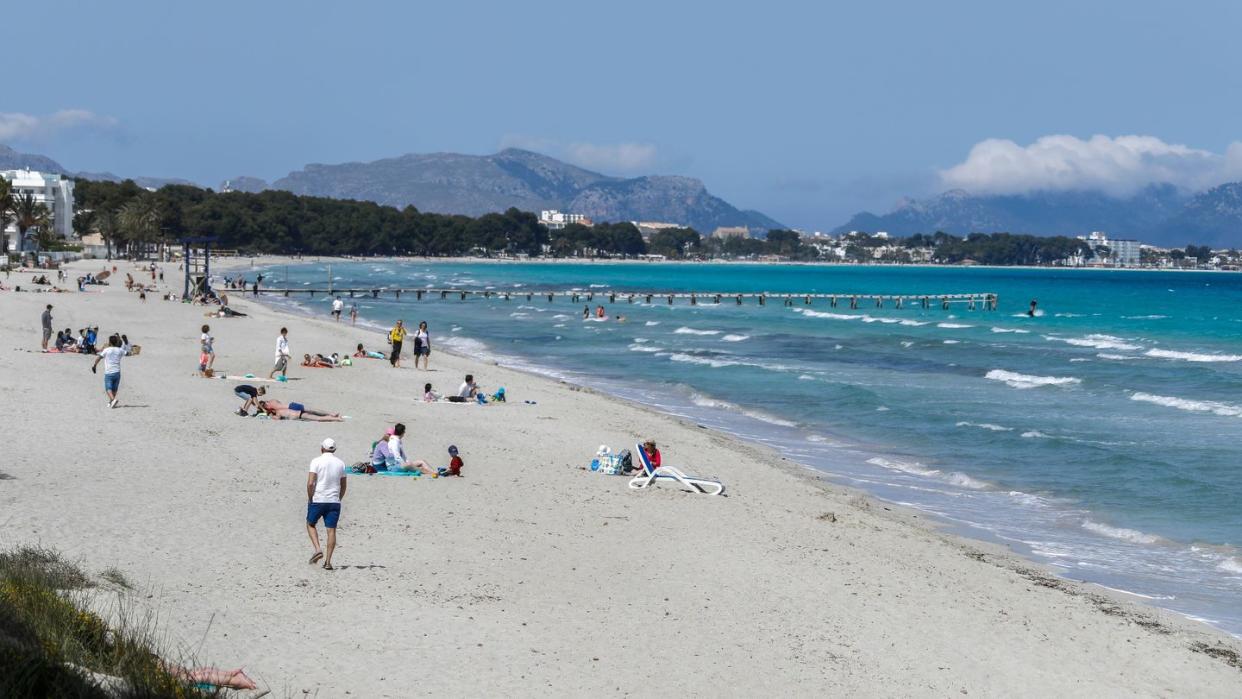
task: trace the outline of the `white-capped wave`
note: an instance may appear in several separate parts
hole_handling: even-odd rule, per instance
[[[937,327],[941,328],[950,329],[961,329],[975,327],[969,324],[953,323],[945,322],[941,322],[937,323]]]
[[[1132,351],[1140,349],[1140,347],[1126,342],[1121,338],[1104,334],[1090,334],[1083,337],[1072,337],[1044,336],[1049,340],[1063,342],[1074,346],[1087,347],[1103,350],[1109,350]]]
[[[1131,395],[1131,400],[1150,403],[1192,412],[1205,412],[1228,417],[1242,417],[1242,406],[1233,405],[1221,402],[1193,400],[1175,397],[1155,395],[1143,392],[1137,392]]]
[[[1029,330],[1019,329],[1015,329],[999,327],[991,327],[991,332],[996,333],[1009,333],[1024,334],[1028,334],[1031,332]]]
[[[722,341],[729,342],[739,342],[744,341],[750,338],[750,335],[740,334],[725,334],[721,339]]]
[[[1228,558],[1224,560],[1217,566],[1220,570],[1237,574],[1242,574],[1242,562],[1235,558]]]
[[[730,402],[705,396],[701,394],[695,393],[691,396],[692,403],[700,407],[736,410],[738,406]]]
[[[906,348],[909,348],[913,346],[914,342],[910,341],[903,341],[899,344]]]
[[[1209,354],[1156,349],[1149,349],[1145,354],[1151,357],[1196,362],[1233,362],[1242,360],[1242,355],[1220,354]]]
[[[1081,526],[1085,529],[1111,538],[1142,544],[1153,544],[1160,541],[1160,537],[1131,529],[1107,525],[1088,519],[1084,519]]]
[[[702,336],[712,336],[720,334],[723,331],[717,330],[700,330],[683,326],[678,328],[674,332],[674,334],[684,334]]]
[[[986,373],[985,378],[990,380],[1001,381],[1014,388],[1027,389],[1044,386],[1063,385],[1069,385],[1081,383],[1081,379],[1074,377],[1063,377],[1028,375],[1000,369],[993,369]]]
[[[646,321],[645,324],[647,326],[654,326],[659,325],[661,321]]]
[[[992,488],[989,483],[973,478],[965,474],[958,472],[953,472],[947,475],[947,480],[954,485],[975,490],[982,490]]]
[[[683,353],[674,353],[669,355],[669,359],[673,361],[709,366],[713,368],[720,368],[740,365],[741,363],[737,361],[707,358]]]
[[[918,327],[923,326],[930,324],[930,322],[918,321],[906,319],[899,320],[899,323],[904,326]]]
[[[1140,357],[1127,355],[1122,355],[1110,353],[1097,353],[1097,357],[1102,359],[1118,361],[1122,361],[1140,359]]]
[[[1122,316],[1123,319],[1134,319],[1151,320],[1166,319],[1169,317],[1166,315],[1162,315],[1155,314],[1151,315],[1125,316]]]
[[[943,344],[960,344],[960,340],[943,340]]]
[[[929,469],[916,462],[914,463],[891,460],[880,457],[874,457],[867,460],[867,463],[891,470],[917,475],[926,476],[931,476],[938,475],[941,471],[934,469]]]
[[[818,318],[822,318],[840,320],[858,320],[867,317],[863,315],[843,314],[828,312],[815,311],[807,309],[795,309],[795,311],[803,313],[804,316]]]
[[[1051,436],[1041,432],[1037,430],[1029,430],[1022,433],[1021,436],[1024,438],[1051,438]]]
[[[628,347],[630,351],[641,352],[654,353],[662,351],[662,348],[653,345],[643,344],[632,344]]]
[[[797,377],[798,380],[811,381],[815,380],[815,377],[807,374],[802,374]]]
[[[977,423],[966,421],[958,421],[955,426],[962,427],[973,427],[993,431],[1014,431],[1014,428],[988,423]]]
[[[745,409],[731,402],[706,396],[695,392],[691,397],[692,402],[697,406],[701,407],[734,411],[756,420],[783,427],[796,427],[797,423],[773,416],[763,412]]]

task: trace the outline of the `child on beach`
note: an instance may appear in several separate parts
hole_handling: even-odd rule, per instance
[[[117,395],[120,383],[121,360],[125,354],[121,347],[121,338],[114,334],[109,339],[109,346],[100,352],[91,368],[92,373],[97,373],[97,368],[100,362],[104,362],[104,388],[109,408],[115,408],[118,401]]]
[[[199,373],[206,377],[210,377],[212,373],[212,366],[214,363],[214,349],[213,347],[214,339],[209,332],[209,325],[204,324],[201,328],[200,347]]]
[[[433,390],[431,383],[425,383],[423,401],[426,402],[435,402],[440,400],[440,395]]]
[[[447,449],[450,456],[450,462],[448,467],[438,469],[437,476],[444,477],[451,476],[461,477],[461,470],[464,465],[464,462],[459,455],[458,447],[452,445]]]
[[[237,413],[242,416],[249,416],[249,410],[252,406],[258,409],[258,397],[265,395],[266,391],[264,387],[255,387],[251,385],[244,384],[234,387],[234,394],[245,401]]]

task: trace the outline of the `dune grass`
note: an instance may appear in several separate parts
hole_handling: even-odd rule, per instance
[[[152,621],[124,619],[112,627],[86,607],[84,594],[97,583],[80,568],[49,549],[26,547],[0,553],[0,697],[109,697],[184,698],[210,696],[170,673],[160,658]],[[102,679],[109,679],[112,689],[104,689]]]

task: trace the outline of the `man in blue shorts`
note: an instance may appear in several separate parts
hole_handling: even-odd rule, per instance
[[[314,551],[308,563],[313,564],[322,559],[324,569],[333,571],[332,559],[336,544],[336,531],[341,509],[341,501],[345,495],[347,484],[344,462],[335,456],[336,445],[333,439],[327,437],[321,444],[321,455],[312,461],[309,466],[306,490],[308,501],[306,526]],[[320,546],[317,524],[322,517],[327,532],[326,557]]]

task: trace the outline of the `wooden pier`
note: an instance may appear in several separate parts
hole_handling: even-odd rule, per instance
[[[997,310],[998,294],[989,292],[962,294],[852,294],[765,292],[743,292],[621,291],[605,289],[585,291],[535,290],[507,291],[460,289],[407,288],[302,288],[259,288],[258,293],[289,297],[296,294],[334,296],[379,298],[383,297],[462,301],[472,298],[533,301],[537,299],[549,302],[559,299],[589,303],[606,300],[612,305],[618,302],[633,303],[637,300],[649,304],[665,302],[670,305],[682,300],[692,305],[731,303],[742,306],[748,300],[765,307],[770,302],[778,302],[785,306],[825,304],[832,308],[884,308],[887,303],[898,310],[907,307],[930,309],[937,306],[945,310],[956,304],[971,310]]]

